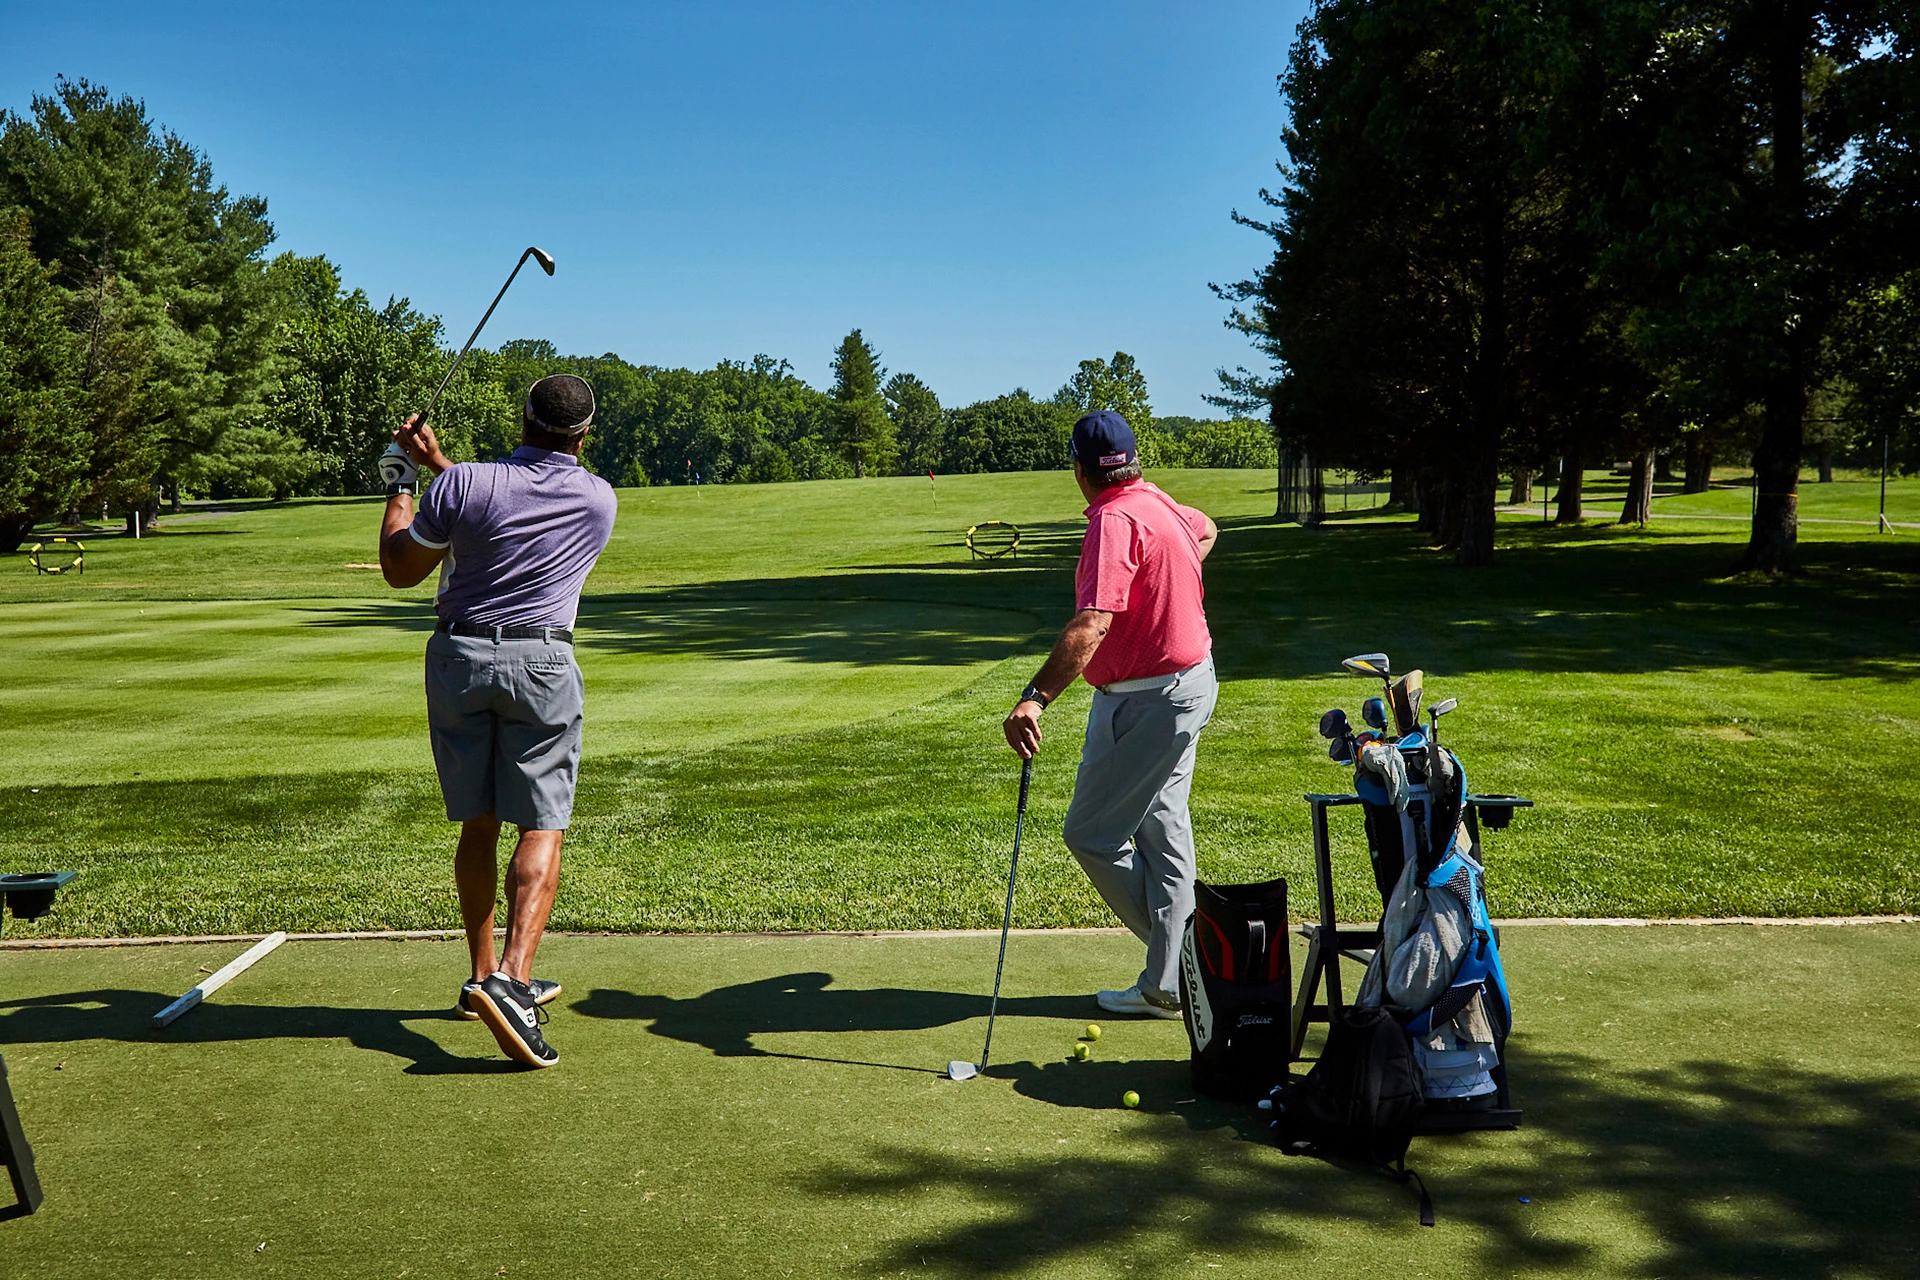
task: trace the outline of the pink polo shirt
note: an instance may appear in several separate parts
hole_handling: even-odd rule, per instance
[[[1206,534],[1207,518],[1199,510],[1179,505],[1152,484],[1140,479],[1103,491],[1085,511],[1090,521],[1076,574],[1076,610],[1094,609],[1114,614],[1110,628],[1083,675],[1090,686],[1169,674],[1200,662],[1210,652],[1211,640],[1203,608],[1203,587],[1199,540]]]

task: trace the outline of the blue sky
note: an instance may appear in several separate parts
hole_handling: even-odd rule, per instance
[[[1274,182],[1282,115],[1275,82],[1304,3],[470,5],[61,5],[0,0],[9,45],[0,105],[21,111],[61,73],[144,99],[151,115],[206,152],[230,190],[266,195],[282,249],[326,254],[375,299],[406,295],[462,339],[526,243],[548,248],[560,264],[555,278],[522,277],[482,340],[548,336],[564,350],[697,368],[766,351],[825,386],[832,347],[859,325],[890,368],[918,373],[951,405],[1023,387],[1049,395],[1082,358],[1126,350],[1142,362],[1158,414],[1201,414],[1217,368],[1252,356],[1206,287],[1256,270],[1271,242],[1229,222],[1229,210],[1258,211],[1258,189]]]

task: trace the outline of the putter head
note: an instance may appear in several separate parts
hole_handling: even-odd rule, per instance
[[[1378,696],[1369,698],[1362,704],[1361,713],[1363,721],[1370,727],[1379,730],[1385,730],[1387,726],[1387,714],[1384,700]]]
[[[545,273],[551,277],[554,273],[555,267],[555,260],[541,248],[529,246],[524,256],[532,256]]]
[[[959,1061],[952,1061],[948,1063],[947,1073],[949,1078],[955,1081],[964,1081],[973,1078],[978,1075],[978,1067],[971,1062]]]
[[[1372,677],[1387,681],[1391,680],[1391,667],[1388,655],[1376,652],[1343,659],[1341,665],[1352,674]]]

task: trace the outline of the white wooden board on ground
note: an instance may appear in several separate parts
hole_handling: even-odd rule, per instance
[[[157,1028],[164,1028],[199,1004],[207,996],[218,990],[242,972],[286,941],[288,935],[283,931],[276,931],[260,941],[198,985],[154,1015],[152,1024]]]

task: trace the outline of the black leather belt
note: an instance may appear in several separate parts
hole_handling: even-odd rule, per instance
[[[568,628],[517,625],[496,627],[468,623],[441,621],[436,627],[437,632],[463,637],[502,640],[555,640],[573,644],[574,632]]]

